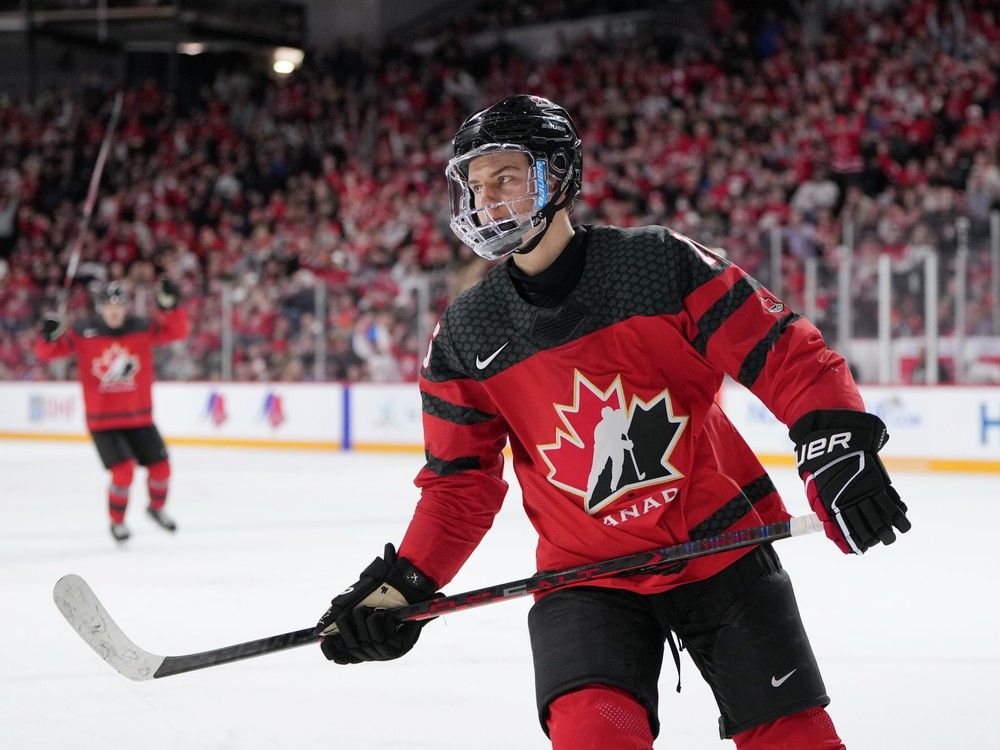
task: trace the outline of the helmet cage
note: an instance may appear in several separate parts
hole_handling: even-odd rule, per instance
[[[550,155],[535,153],[523,145],[506,143],[487,143],[451,159],[446,168],[452,217],[450,226],[455,234],[477,254],[489,260],[498,260],[515,252],[545,230],[552,215],[566,204],[555,204],[565,192],[573,173],[570,160],[561,148]],[[502,151],[523,153],[529,162],[525,193],[519,196],[476,207],[474,194],[468,183],[469,166],[475,158]],[[525,205],[530,198],[530,209]]]

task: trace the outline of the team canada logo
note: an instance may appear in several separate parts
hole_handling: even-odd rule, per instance
[[[784,311],[785,307],[783,303],[765,294],[762,294],[758,296],[762,305],[767,312],[774,314],[778,314]]]
[[[549,469],[547,479],[556,486],[581,498],[586,512],[595,514],[629,491],[682,478],[683,474],[670,464],[669,459],[689,418],[675,415],[668,390],[664,390],[647,402],[634,395],[627,401],[620,375],[603,391],[580,373],[574,370],[573,404],[553,405],[563,426],[557,427],[554,443],[536,446]]]
[[[92,361],[91,372],[100,381],[99,390],[106,392],[111,391],[127,391],[135,388],[135,377],[141,368],[139,358],[117,342],[113,343]]]

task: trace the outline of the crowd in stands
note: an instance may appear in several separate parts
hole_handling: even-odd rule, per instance
[[[798,310],[803,306],[805,260],[815,257],[821,270],[816,324],[835,334],[835,277],[846,233],[853,239],[854,335],[875,334],[875,266],[882,251],[895,259],[894,335],[923,333],[920,263],[929,251],[940,256],[942,334],[951,333],[957,219],[969,219],[968,335],[1000,335],[991,325],[989,214],[1000,206],[1000,10],[991,2],[917,0],[878,10],[853,9],[816,21],[815,14],[773,15],[749,25],[735,3],[713,2],[712,27],[696,40],[644,34],[610,43],[578,41],[553,60],[530,60],[510,47],[476,50],[454,33],[442,35],[428,54],[395,48],[343,47],[311,58],[302,70],[282,80],[223,73],[192,107],[183,107],[153,81],[129,89],[70,300],[70,311],[85,315],[91,282],[120,277],[132,282],[139,311],[153,309],[148,289],[159,273],[178,281],[194,327],[190,338],[159,357],[160,377],[179,379],[221,378],[226,310],[232,330],[232,378],[239,380],[414,380],[432,324],[448,301],[487,268],[451,236],[443,171],[456,125],[474,109],[522,90],[553,98],[575,115],[585,145],[583,195],[573,214],[575,223],[666,224],[717,249],[769,284],[771,243],[781,242],[783,298]],[[51,377],[29,353],[41,313],[55,306],[113,93],[101,84],[77,92],[51,91],[32,104],[0,98],[0,380]]]

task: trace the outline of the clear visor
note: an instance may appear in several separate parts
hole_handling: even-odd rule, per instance
[[[545,228],[546,220],[540,213],[549,201],[551,193],[549,182],[550,169],[546,158],[536,156],[521,145],[496,143],[484,145],[451,160],[446,168],[452,217],[451,228],[461,240],[478,254],[490,260],[496,260],[512,253]]]

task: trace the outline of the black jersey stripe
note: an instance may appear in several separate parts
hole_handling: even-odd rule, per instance
[[[481,411],[474,408],[453,403],[423,391],[421,392],[422,408],[424,413],[456,424],[467,425],[482,423],[494,419],[496,415]]]
[[[481,468],[481,463],[478,456],[469,456],[461,457],[451,460],[442,459],[425,450],[426,463],[426,467],[435,474],[439,476],[446,476],[464,471],[477,469]]]
[[[747,388],[751,388],[762,371],[766,363],[767,357],[772,347],[787,327],[803,316],[796,313],[791,313],[775,323],[764,337],[756,343],[742,363],[737,380]]]
[[[698,319],[698,334],[693,342],[695,347],[702,356],[706,355],[710,339],[729,317],[735,313],[749,297],[762,288],[759,282],[748,276],[743,276]]]
[[[152,414],[152,410],[147,408],[137,410],[121,412],[99,413],[101,414],[89,413],[86,414],[86,419],[93,422],[95,421],[116,419],[143,416],[148,416]]]
[[[736,523],[751,510],[754,504],[777,490],[768,474],[764,474],[742,487],[740,493],[727,502],[704,521],[691,529],[689,536],[692,541],[718,535]]]
[[[695,290],[716,279],[732,265],[690,239],[678,237],[663,227],[650,226],[637,228],[596,227],[588,231],[585,269],[576,287],[556,310],[542,312],[520,297],[504,264],[496,265],[482,280],[453,301],[444,315],[421,376],[432,383],[464,379],[483,382],[545,350],[561,346],[634,317],[674,316],[684,310],[684,300]],[[477,359],[487,357],[507,341],[502,357],[482,370],[475,365]]]

